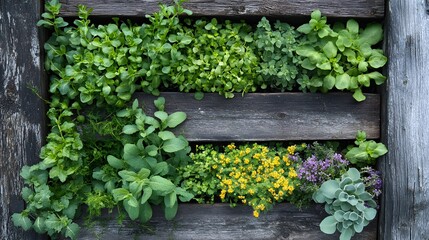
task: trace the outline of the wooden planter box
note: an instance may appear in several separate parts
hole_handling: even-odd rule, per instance
[[[243,239],[250,240],[286,239],[303,240],[322,240],[339,239],[339,234],[331,235],[323,234],[319,228],[319,224],[327,214],[319,204],[300,209],[290,204],[277,204],[271,211],[261,214],[259,218],[254,218],[250,207],[243,205],[232,208],[227,204],[180,204],[177,215],[173,221],[166,221],[160,207],[154,208],[154,215],[148,224],[139,224],[133,221],[125,220],[120,224],[116,218],[117,214],[113,213],[95,221],[94,225],[81,230],[79,236],[81,240],[104,239],[128,239],[143,240],[160,239],[193,240]],[[372,221],[361,234],[355,235],[354,240],[377,240],[377,221]]]
[[[192,142],[203,142],[317,140],[353,140],[357,130],[365,130],[369,139],[380,139],[380,94],[367,94],[367,100],[358,104],[349,93],[312,94],[304,93],[257,93],[226,99],[216,94],[205,94],[205,98],[201,101],[194,100],[192,94],[178,93],[163,93],[167,103],[166,112],[185,111],[189,117],[184,124],[177,129],[175,133],[182,133]],[[181,204],[176,218],[171,221],[166,221],[160,209],[155,209],[153,218],[146,226],[125,219],[122,225],[118,224],[115,214],[106,215],[98,220],[91,226],[82,229],[78,239],[275,239],[338,239],[338,235],[326,235],[319,230],[319,223],[326,215],[321,206],[316,205],[300,210],[289,204],[279,204],[266,214],[262,214],[258,219],[253,217],[250,207],[240,206],[233,209],[226,204],[205,205],[193,204]],[[315,9],[320,9],[327,17],[351,18],[361,18],[380,21],[384,16],[384,0],[358,0],[354,1],[332,0],[279,0],[271,1],[239,0],[191,0],[183,5],[197,16],[254,17],[266,16],[288,18],[308,16]],[[95,0],[91,1],[79,0],[61,0],[63,6],[61,15],[67,17],[76,17],[76,5],[83,4],[94,9],[92,16],[99,17],[140,17],[158,10],[158,0]],[[373,221],[364,231],[352,239],[377,239],[377,221]],[[152,102],[156,97],[138,92],[135,96],[146,103],[145,108],[149,111],[155,111]],[[43,130],[35,130],[37,137],[37,145],[24,150],[37,156]],[[16,73],[30,79],[34,71],[40,73],[37,79],[43,80],[42,69],[30,66],[23,74]],[[38,4],[29,14],[33,18],[38,19],[40,10]],[[35,117],[38,125],[44,125],[43,112]],[[4,214],[0,210],[0,216],[7,220],[11,209],[7,209]],[[37,41],[22,41],[27,47],[37,45]],[[4,95],[7,100],[13,95],[13,91],[5,91]],[[22,114],[33,118],[32,114],[25,113],[32,107],[25,107]],[[17,101],[22,101],[29,94],[22,92]],[[13,165],[15,176],[22,164]],[[13,233],[10,239],[19,239],[20,233]],[[39,98],[35,108],[44,108]],[[20,25],[31,33],[24,20]],[[14,125],[0,117],[5,126]],[[14,190],[11,198],[16,198],[20,191]],[[16,7],[11,13],[17,14],[22,11]],[[12,148],[5,153],[20,152]],[[23,138],[17,138],[16,143],[24,142]],[[19,177],[13,176],[11,181],[17,181]],[[2,228],[5,233],[9,233],[9,228]],[[31,234],[25,239],[36,239]],[[25,39],[28,37],[19,35],[18,39]],[[11,103],[7,110],[14,109]],[[38,83],[40,89],[45,83]],[[27,154],[17,156],[23,159]],[[8,196],[8,188],[4,195]],[[36,34],[35,38],[40,40]]]

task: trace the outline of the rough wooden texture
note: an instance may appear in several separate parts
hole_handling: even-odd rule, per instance
[[[21,167],[26,164],[38,162],[38,155],[43,141],[44,113],[43,102],[32,91],[33,86],[37,91],[44,89],[41,82],[40,41],[40,33],[35,24],[40,17],[41,5],[39,1],[29,0],[18,1],[9,0],[0,0],[0,172],[0,240],[35,239],[41,238],[32,232],[25,232],[13,226],[10,214],[22,210],[24,205],[20,195],[23,182],[19,175]]]
[[[179,134],[183,133],[190,141],[254,141],[287,140],[317,140],[354,139],[358,129],[366,131],[368,138],[379,138],[380,114],[379,94],[367,94],[367,100],[358,104],[349,93],[316,94],[296,93],[255,93],[247,94],[243,97],[237,96],[232,99],[227,99],[217,94],[205,94],[204,100],[198,101],[193,98],[192,94],[182,93],[164,93],[160,95],[166,98],[166,111],[170,113],[177,111],[184,111],[189,118],[174,131]],[[140,93],[135,96],[145,103],[145,111],[154,112],[153,100],[157,97]]]
[[[171,221],[166,221],[160,208],[156,208],[153,217],[149,223],[145,225],[139,225],[134,222],[125,219],[121,226],[114,217],[105,217],[96,222],[93,226],[82,230],[79,235],[79,240],[102,239],[106,240],[121,239],[149,240],[156,239],[195,240],[241,239],[252,240],[272,239],[279,240],[330,240],[339,238],[338,234],[332,235],[328,235],[321,232],[319,228],[319,223],[326,215],[319,205],[300,210],[289,204],[280,204],[275,206],[270,212],[261,214],[258,220],[252,216],[252,208],[245,206],[240,206],[232,209],[228,204],[205,205],[199,204],[181,204],[177,215],[175,219]],[[377,225],[375,220],[370,225],[366,227],[362,233],[355,236],[353,240],[376,240]]]
[[[268,16],[281,17],[288,16],[292,17],[303,16],[309,16],[314,9],[319,9],[325,16],[342,17],[369,18],[380,18],[384,17],[384,0],[285,0],[190,0],[182,5],[186,8],[192,10],[195,16],[230,16],[234,17],[263,16]],[[62,13],[63,16],[77,16],[77,4],[83,4],[94,9],[92,16],[115,16],[140,17],[158,11],[158,2],[170,3],[173,1],[165,0],[94,0],[90,1],[82,0],[60,0],[63,4]]]
[[[429,101],[428,97],[429,87],[429,16],[426,10],[425,0],[389,0],[386,23],[387,27],[388,79],[385,95],[385,106],[386,112],[384,120],[385,127],[383,137],[389,149],[387,156],[381,163],[381,168],[384,174],[384,186],[382,216],[380,227],[380,239],[404,240],[429,239],[429,163],[428,159],[429,153],[429,114]]]

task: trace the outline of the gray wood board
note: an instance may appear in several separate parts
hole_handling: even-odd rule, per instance
[[[429,153],[429,99],[428,95],[429,89],[429,16],[427,10],[429,2],[422,0],[411,1],[407,0],[389,0],[387,10],[386,29],[387,51],[389,60],[387,68],[388,80],[384,95],[383,138],[389,150],[385,159],[380,161],[380,167],[384,176],[384,188],[382,210],[379,233],[379,239],[404,240],[429,239],[429,163],[428,159]]]
[[[339,234],[329,235],[322,233],[319,228],[319,224],[326,215],[320,205],[312,206],[300,210],[290,204],[281,203],[275,206],[271,211],[261,214],[259,218],[254,218],[250,207],[242,205],[232,209],[228,204],[216,204],[212,205],[200,204],[180,204],[177,216],[171,221],[166,221],[160,207],[154,208],[154,216],[148,224],[141,224],[125,219],[121,225],[116,218],[117,214],[106,215],[93,222],[90,227],[84,227],[77,238],[83,240],[102,239],[106,240],[127,239],[144,240],[159,239],[192,240],[208,240],[229,239],[234,240],[243,239],[248,240],[255,239],[310,240],[314,239],[321,240],[339,239]],[[377,223],[373,220],[364,230],[361,234],[354,235],[353,240],[376,240]]]
[[[40,1],[26,0],[21,1],[5,0],[0,0],[0,134],[0,240],[37,239],[44,237],[37,235],[33,232],[25,232],[13,226],[10,215],[23,209],[24,203],[20,194],[23,186],[23,182],[19,174],[23,165],[39,162],[38,154],[44,141],[45,111],[43,102],[37,95],[32,92],[32,87],[41,93],[45,87],[42,81],[40,30],[36,25],[42,9]]]
[[[253,93],[245,94],[243,98],[239,94],[231,100],[217,94],[206,94],[203,100],[199,101],[194,99],[193,95],[188,93],[161,93],[166,100],[166,111],[170,113],[181,111],[185,112],[189,118],[175,129],[175,133],[184,135],[190,141],[254,141],[299,140],[331,140],[354,139],[358,129],[366,131],[368,138],[380,138],[380,111],[379,94],[367,94],[367,99],[363,102],[357,102],[353,99],[351,94],[343,93],[320,94],[316,93]],[[145,110],[151,115],[155,110],[152,101],[158,97],[142,93],[138,93],[134,96],[144,103]]]
[[[190,0],[182,5],[188,9],[193,11],[193,15],[200,16],[229,16],[233,17],[244,16],[272,16],[277,17],[292,16],[309,16],[313,10],[318,9],[325,15],[331,17],[379,18],[384,18],[384,0],[350,0],[346,1],[342,0],[246,0]],[[170,3],[173,1],[159,0],[94,0],[90,1],[84,0],[61,0],[63,7],[61,11],[61,15],[66,16],[77,16],[77,5],[82,4],[94,9],[92,16],[116,16],[141,17],[159,10],[158,2]]]

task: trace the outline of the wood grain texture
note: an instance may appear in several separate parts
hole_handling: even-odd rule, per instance
[[[204,100],[198,101],[193,98],[192,94],[182,93],[161,93],[166,100],[166,111],[170,113],[180,111],[187,113],[188,119],[173,131],[178,134],[183,134],[190,141],[264,141],[299,140],[325,140],[354,139],[358,129],[366,131],[368,138],[380,138],[380,109],[379,94],[367,94],[367,98],[364,102],[358,103],[347,93],[316,94],[302,93],[248,93],[244,97],[238,96],[232,99],[227,99],[217,94],[205,94]],[[145,103],[145,109],[150,113],[154,112],[153,100],[158,98],[147,94],[139,93],[134,96]]]
[[[326,215],[320,206],[313,206],[300,210],[289,204],[278,204],[271,211],[261,214],[259,218],[254,218],[250,206],[239,206],[233,209],[227,204],[206,205],[202,204],[180,204],[176,218],[171,221],[166,221],[160,208],[155,208],[153,217],[148,224],[141,225],[125,219],[123,224],[118,224],[114,214],[98,219],[91,227],[81,230],[78,239],[83,240],[101,239],[108,240],[124,239],[147,240],[163,239],[186,240],[216,240],[221,239],[242,240],[266,240],[270,239],[281,240],[330,240],[339,238],[339,234],[329,235],[322,233],[319,228],[319,223]],[[362,233],[355,236],[354,240],[376,240],[377,223],[373,221]]]
[[[40,44],[40,33],[36,26],[41,10],[41,5],[39,1],[27,0],[20,1],[6,0],[0,0],[0,136],[0,240],[23,240],[44,239],[33,232],[25,232],[13,226],[11,218],[12,213],[23,210],[24,204],[20,193],[24,183],[19,175],[21,166],[39,161],[38,155],[43,141],[45,123],[43,101],[32,92],[31,87],[40,92],[44,88],[41,77]]]
[[[190,0],[182,5],[188,9],[193,11],[194,15],[199,16],[233,16],[231,17],[266,16],[281,17],[288,16],[292,17],[305,16],[309,16],[314,9],[319,9],[325,15],[329,17],[384,18],[384,0],[278,0]],[[158,2],[171,3],[173,1],[165,0],[93,0],[89,1],[83,0],[61,0],[63,6],[61,14],[64,16],[77,16],[77,5],[83,4],[94,9],[92,16],[114,16],[141,17],[159,10]]]
[[[389,60],[387,70],[389,80],[386,86],[384,106],[385,111],[383,138],[387,145],[389,151],[385,159],[379,163],[384,174],[384,186],[382,216],[380,226],[380,239],[404,240],[419,239],[429,239],[429,162],[427,158],[429,154],[429,114],[429,70],[428,66],[429,58],[429,16],[425,8],[425,0],[410,1],[406,0],[389,0],[386,23],[387,27],[387,51]]]

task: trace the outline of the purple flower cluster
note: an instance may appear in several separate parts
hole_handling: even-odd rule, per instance
[[[382,191],[382,187],[381,172],[377,171],[371,167],[365,167],[361,169],[362,179],[365,185],[367,191],[371,194],[376,198],[381,195]]]
[[[349,165],[349,161],[343,158],[341,154],[336,153],[329,157],[323,160],[318,160],[314,155],[304,161],[300,167],[298,171],[298,179],[309,181],[307,182],[318,185],[322,184],[324,181],[335,178],[341,175],[344,170],[345,170],[347,165]]]

